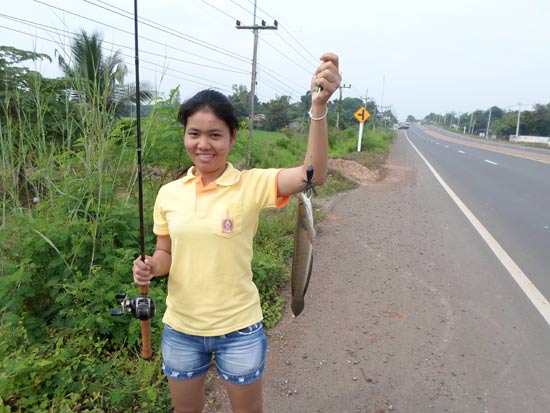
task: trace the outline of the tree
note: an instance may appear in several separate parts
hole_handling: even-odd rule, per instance
[[[80,35],[75,39],[71,47],[70,63],[60,55],[58,61],[60,67],[68,78],[72,80],[73,84],[71,95],[74,100],[96,108],[102,112],[109,112],[118,117],[130,114],[132,106],[136,103],[135,92],[135,84],[125,84],[124,79],[127,73],[127,68],[119,51],[110,56],[104,56],[102,49],[102,38],[98,32],[89,35],[83,30]],[[145,84],[140,86],[140,101],[145,101],[153,96],[152,90]]]
[[[498,138],[503,138],[507,140],[509,136],[515,134],[517,123],[517,111],[513,112],[507,112],[501,117],[493,122],[492,120],[490,128],[491,132],[496,134]],[[521,135],[521,128],[520,133]]]
[[[525,134],[533,136],[550,136],[550,104],[543,105],[541,104],[536,104],[533,111],[528,111],[522,114],[521,128]]]
[[[233,92],[229,99],[235,108],[238,118],[248,118],[250,110],[250,93],[244,85],[238,85],[234,84],[232,87]]]
[[[274,131],[288,126],[289,120],[290,96],[281,96],[274,99],[269,102],[264,106],[264,110],[266,117],[264,123],[264,129]]]

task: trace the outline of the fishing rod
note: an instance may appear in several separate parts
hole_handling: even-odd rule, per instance
[[[122,300],[120,310],[115,310],[111,311],[111,315],[118,316],[128,312],[141,321],[142,349],[141,354],[143,359],[148,360],[152,357],[151,334],[151,320],[155,313],[155,306],[153,300],[148,296],[149,290],[149,286],[140,286],[140,296],[135,298],[129,299],[126,293],[117,293],[115,297]],[[136,106],[137,152],[138,176],[138,197],[140,229],[140,252],[141,260],[145,262],[145,236],[143,194],[142,155],[141,124],[140,101],[139,51],[138,42],[138,11],[137,0],[134,0],[134,8],[135,72]]]

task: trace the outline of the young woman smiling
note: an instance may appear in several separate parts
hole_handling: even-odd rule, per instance
[[[185,176],[163,186],[158,193],[154,209],[154,232],[157,236],[156,250],[143,261],[138,257],[133,264],[134,283],[138,285],[148,285],[153,277],[169,274],[167,308],[163,318],[165,325],[162,342],[163,370],[167,377],[176,413],[202,412],[205,403],[204,383],[214,355],[217,371],[224,380],[234,412],[258,413],[262,411],[262,375],[265,364],[267,341],[262,325],[262,313],[258,291],[252,280],[253,240],[262,208],[285,206],[290,196],[302,190],[308,165],[314,166],[314,184],[322,185],[326,177],[328,153],[327,102],[340,83],[337,55],[328,52],[321,57],[322,62],[315,72],[311,83],[312,105],[309,113],[311,120],[307,150],[303,165],[280,169],[255,169],[238,171],[226,160],[235,143],[238,123],[234,108],[225,96],[212,90],[202,91],[181,105],[178,117],[185,129],[184,144],[193,164]]]

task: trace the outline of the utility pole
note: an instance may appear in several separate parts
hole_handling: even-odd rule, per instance
[[[486,137],[488,140],[489,136],[489,132],[491,117],[492,111],[492,107],[490,107],[489,115],[488,118],[486,134]]]
[[[336,129],[339,129],[339,123],[341,111],[342,99],[342,89],[345,88],[351,88],[351,84],[341,84],[343,85],[339,86],[339,98],[337,115],[336,122]]]
[[[380,110],[382,113],[382,117],[384,116],[383,105],[384,94],[385,80],[385,75],[384,73],[383,78],[381,94],[380,106]],[[376,118],[375,121],[376,123]],[[381,123],[382,125],[382,122]]]
[[[253,26],[242,26],[239,20],[236,21],[236,29],[245,29],[252,30],[254,35],[253,57],[252,64],[251,89],[250,94],[250,103],[249,126],[248,146],[247,155],[247,167],[250,167],[251,159],[251,143],[253,135],[254,109],[256,86],[256,77],[257,55],[258,40],[259,30],[278,30],[278,23],[275,19],[273,26],[267,26],[265,21],[263,19],[260,26],[256,24],[256,0],[255,0],[254,5]]]
[[[519,134],[520,121],[521,107],[521,103],[518,103],[518,113],[516,129],[516,141],[517,141]]]

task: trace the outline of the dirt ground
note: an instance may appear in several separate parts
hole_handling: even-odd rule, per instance
[[[299,341],[300,332],[308,328],[309,319],[316,314],[308,305],[306,300],[306,315],[299,318],[294,318],[289,308],[285,308],[283,318],[276,327],[266,332],[269,339],[268,359],[264,381],[264,408],[267,413],[298,411],[302,412],[319,411],[312,406],[312,410],[289,410],[285,407],[277,407],[270,403],[274,394],[287,398],[296,398],[301,391],[299,379],[292,377],[293,361],[288,358],[289,353],[293,353],[300,346]],[[329,168],[340,172],[361,185],[359,190],[379,192],[390,191],[398,186],[414,183],[414,173],[407,167],[389,162],[377,170],[372,171],[354,161],[342,159],[329,159]],[[206,413],[231,413],[230,404],[220,379],[211,373],[212,378],[208,386]],[[343,218],[331,210],[346,194],[338,194],[328,199],[320,200],[315,204],[326,211],[326,219],[316,228],[321,237],[328,235],[332,230],[327,228],[337,223]],[[371,385],[378,381],[376,375],[368,377],[366,371],[362,368],[350,376],[352,382],[361,380]],[[302,362],[315,363],[317,370],[330,361],[317,358],[312,354],[297,354]],[[360,364],[352,348],[345,350],[346,358],[344,362],[347,369]],[[369,411],[380,413],[392,410],[391,401],[383,399],[376,402],[376,406]],[[384,317],[399,319],[401,314],[388,310]],[[315,255],[324,254],[322,245],[317,245]],[[331,301],[338,300],[339,292],[335,290]],[[302,377],[309,382],[315,382],[316,377]],[[370,334],[367,339],[369,341],[376,340],[375,334]],[[325,342],[319,344],[328,347],[337,343]],[[287,299],[290,294],[289,289],[283,293]],[[329,409],[320,411],[341,411]],[[311,281],[316,284],[317,280]]]

